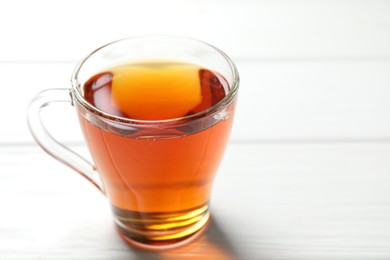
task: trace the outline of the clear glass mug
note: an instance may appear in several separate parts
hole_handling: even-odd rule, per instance
[[[116,41],[97,49],[80,62],[71,77],[71,89],[49,89],[38,94],[31,102],[28,109],[28,123],[32,134],[38,144],[49,154],[81,174],[99,189],[109,200],[118,232],[127,243],[144,249],[164,249],[181,245],[196,237],[204,230],[209,219],[209,203],[213,180],[224,152],[231,129],[239,84],[238,72],[232,60],[220,50],[206,43],[189,38],[172,36],[143,36]],[[115,65],[149,60],[171,60],[193,64],[217,73],[228,83],[225,90],[226,96],[211,107],[196,113],[176,118],[157,120],[145,120],[123,117],[103,111],[86,100],[84,85],[93,76]],[[85,139],[94,162],[89,162],[57,141],[47,132],[40,118],[40,110],[56,102],[67,102],[75,107]]]

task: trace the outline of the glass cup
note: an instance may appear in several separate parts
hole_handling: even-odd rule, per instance
[[[210,195],[214,178],[223,155],[231,129],[239,84],[239,77],[236,67],[229,57],[217,48],[203,42],[189,38],[172,36],[142,36],[117,41],[106,45],[94,51],[78,64],[72,76],[70,89],[49,89],[38,94],[31,102],[28,109],[28,123],[32,134],[36,141],[47,153],[75,170],[97,187],[109,200],[118,232],[127,243],[144,249],[165,249],[181,245],[198,236],[205,228],[210,216],[209,209]],[[227,82],[224,90],[226,95],[219,101],[210,107],[192,114],[166,119],[137,119],[103,111],[86,99],[85,85],[90,78],[114,66],[126,64],[143,64],[149,61],[157,61],[162,63],[169,60],[180,63],[193,64],[216,73]],[[47,132],[40,118],[40,110],[56,102],[67,102],[75,107],[84,137],[94,162],[89,162],[57,141]]]

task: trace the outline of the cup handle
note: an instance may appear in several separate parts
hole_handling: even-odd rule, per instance
[[[94,165],[78,154],[65,146],[52,137],[45,127],[41,119],[40,113],[42,109],[54,103],[65,102],[69,103],[73,105],[72,95],[69,89],[49,89],[41,92],[30,102],[27,112],[27,119],[29,128],[35,140],[42,148],[45,151],[54,158],[68,166],[77,172],[88,180],[104,194],[104,189],[99,175]]]

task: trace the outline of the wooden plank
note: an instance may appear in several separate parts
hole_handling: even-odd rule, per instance
[[[390,127],[390,104],[388,100],[390,93],[390,78],[387,71],[390,67],[390,62],[367,62],[347,61],[343,62],[306,62],[250,64],[239,64],[241,71],[241,90],[234,136],[238,139],[279,140],[330,140],[335,139],[352,140],[361,138],[382,139],[388,139]]]
[[[262,258],[272,260],[288,259],[295,260],[311,260],[316,259],[339,260],[366,259],[381,260],[390,258],[390,198],[389,193],[390,177],[388,173],[390,169],[390,143],[375,143],[344,143],[318,144],[292,143],[288,144],[246,143],[230,144],[214,184],[212,199],[213,221],[209,229],[201,239],[187,247],[159,253],[144,252],[126,246],[118,237],[114,230],[109,208],[103,197],[88,183],[74,172],[50,158],[36,147],[26,146],[0,146],[0,202],[2,209],[0,219],[0,259],[173,259],[198,259],[203,256],[212,259],[255,259]]]
[[[390,103],[387,99],[390,95],[390,79],[389,75],[390,61],[353,61],[325,62],[321,61],[252,63],[247,61],[237,61],[241,76],[241,86],[235,124],[233,129],[232,140],[266,140],[270,141],[297,140],[323,140],[390,139]],[[75,64],[43,63],[33,63],[29,64],[15,63],[13,64],[0,64],[0,69],[7,77],[2,78],[2,87],[6,89],[6,94],[0,103],[0,110],[10,112],[2,114],[2,125],[0,129],[0,143],[32,142],[26,123],[26,110],[28,102],[40,91],[47,88],[70,87],[68,80]],[[49,129],[63,141],[77,142],[82,140],[74,110],[71,106],[65,104],[45,109],[43,114]]]
[[[323,58],[357,57],[364,58],[390,58],[390,36],[389,32],[390,20],[390,2],[375,0],[358,1],[350,0],[333,1],[311,0],[293,1],[277,0],[256,1],[252,0],[240,1],[194,1],[167,0],[129,1],[120,0],[106,1],[83,1],[71,0],[64,2],[55,2],[47,0],[16,0],[0,2],[0,24],[2,24],[2,38],[0,52],[0,60],[33,60],[37,61],[44,60],[79,60],[94,49],[114,40],[136,35],[155,34],[170,34],[191,36],[211,43],[219,47],[235,58],[258,59],[297,59],[318,57]]]

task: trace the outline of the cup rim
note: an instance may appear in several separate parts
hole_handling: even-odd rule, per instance
[[[90,111],[96,115],[110,120],[127,124],[140,124],[145,125],[168,124],[172,124],[184,121],[198,119],[217,112],[222,109],[233,101],[238,91],[239,85],[239,74],[236,66],[229,56],[218,48],[206,42],[192,38],[183,36],[163,35],[146,35],[142,36],[136,36],[120,39],[101,46],[93,51],[78,63],[72,74],[71,81],[71,92],[75,100],[84,108]],[[222,100],[207,109],[194,114],[181,117],[165,119],[153,120],[137,119],[118,116],[111,114],[99,109],[87,101],[80,92],[80,83],[78,78],[80,70],[89,59],[98,52],[114,44],[135,39],[148,38],[165,38],[176,39],[184,39],[200,43],[213,49],[219,53],[229,65],[233,77],[229,92]]]

